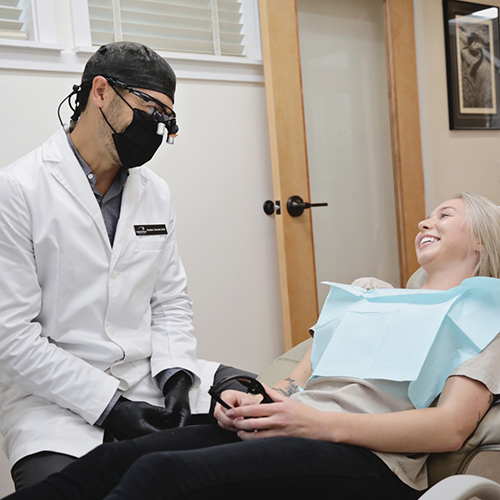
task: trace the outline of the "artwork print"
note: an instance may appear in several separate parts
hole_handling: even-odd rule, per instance
[[[449,115],[451,129],[500,128],[500,121],[498,109],[499,101],[499,84],[498,59],[499,55],[498,30],[498,8],[492,6],[445,0],[444,5],[446,31]]]

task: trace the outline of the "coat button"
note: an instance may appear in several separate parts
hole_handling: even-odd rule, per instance
[[[110,277],[114,280],[117,279],[120,274],[117,270],[113,270],[111,273]]]
[[[115,334],[116,329],[114,325],[109,325],[107,328],[107,330],[108,334],[113,335]]]

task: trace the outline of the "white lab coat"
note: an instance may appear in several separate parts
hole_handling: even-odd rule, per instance
[[[0,429],[4,437],[4,449],[12,464],[25,456],[46,449],[79,457],[102,442],[102,430],[92,425],[101,415],[118,388],[129,398],[162,405],[164,400],[152,380],[162,370],[174,367],[184,368],[197,376],[191,395],[192,412],[207,412],[209,399],[205,392],[218,365],[196,359],[196,341],[193,335],[191,303],[186,291],[186,275],[178,255],[175,237],[175,219],[167,184],[146,167],[132,168],[123,192],[121,212],[112,249],[100,209],[86,177],[69,146],[62,127],[41,147],[0,171]],[[168,235],[138,236],[133,225],[165,224]]]

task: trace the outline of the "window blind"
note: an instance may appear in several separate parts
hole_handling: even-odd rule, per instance
[[[121,40],[139,42],[157,50],[231,56],[242,56],[244,51],[242,17],[240,0],[88,0],[92,43],[99,45]]]
[[[23,8],[23,0],[0,0],[0,38],[6,39],[27,40],[28,37],[26,31],[23,31],[24,23],[23,18],[28,7]]]

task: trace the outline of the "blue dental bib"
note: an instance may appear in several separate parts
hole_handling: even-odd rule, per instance
[[[500,280],[486,277],[475,277],[464,280],[460,286],[444,291],[431,290],[375,289],[367,291],[356,286],[330,283],[331,288],[315,328],[314,342],[311,356],[312,378],[337,376],[410,382],[408,394],[411,401],[416,408],[428,407],[441,392],[448,376],[456,367],[476,355],[490,343],[500,331]]]

